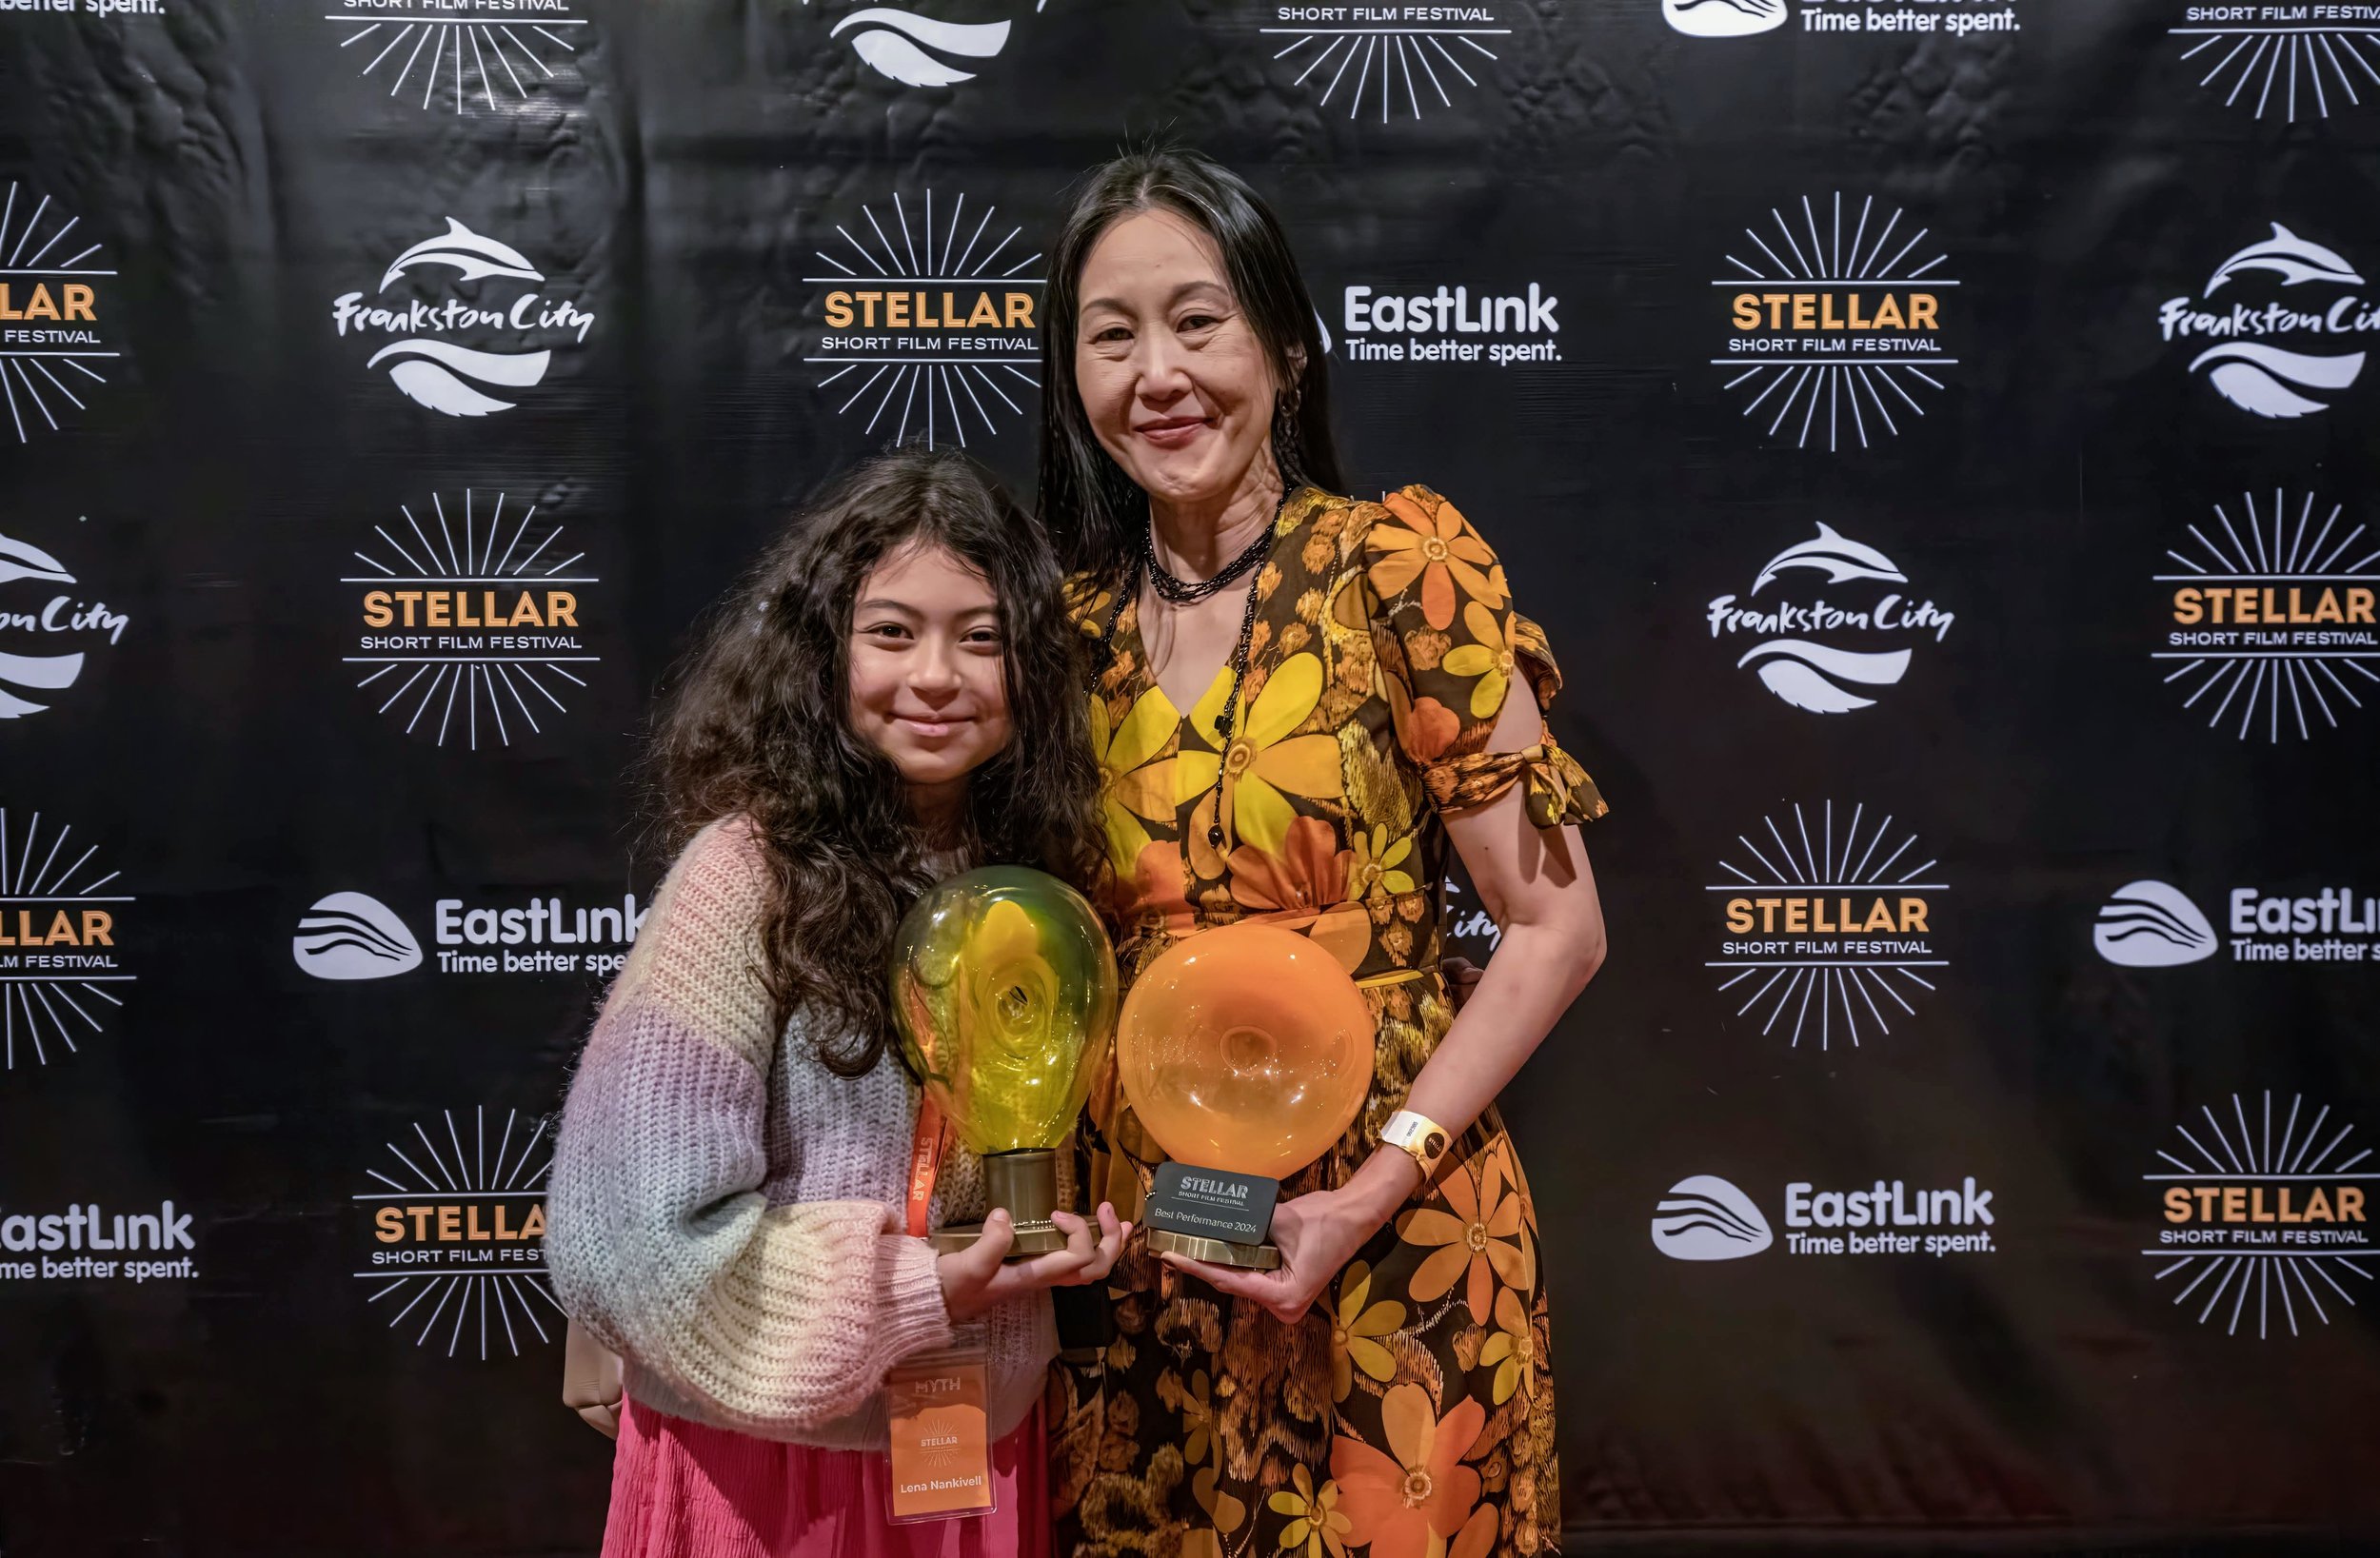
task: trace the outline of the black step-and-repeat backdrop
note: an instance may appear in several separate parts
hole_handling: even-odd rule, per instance
[[[1497,542],[1569,678],[1553,720],[1615,802],[1591,838],[1613,927],[1611,963],[1507,1099],[1544,1215],[1571,1548],[2088,1550],[2222,1538],[2247,1553],[2379,1526],[2379,962],[2380,545],[2380,6],[2181,0],[1486,0],[1422,6],[1164,0],[0,0],[0,1553],[564,1554],[599,1542],[610,1448],[557,1405],[561,1321],[541,1260],[542,1193],[565,1072],[653,886],[626,770],[650,692],[691,621],[807,488],[863,450],[925,440],[1029,479],[1046,251],[1066,182],[1131,137],[1179,135],[1241,168],[1282,211],[1323,312],[1344,438],[1364,491],[1426,480]],[[1477,956],[1496,931],[1459,894],[1451,908]]]

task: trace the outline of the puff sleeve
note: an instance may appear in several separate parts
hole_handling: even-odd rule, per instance
[[[1540,627],[1514,608],[1503,568],[1493,550],[1455,505],[1426,487],[1414,484],[1385,497],[1362,542],[1362,564],[1374,642],[1399,748],[1419,773],[1433,803],[1443,813],[1487,805],[1519,783],[1533,822],[1541,829],[1596,819],[1608,810],[1588,773],[1557,744],[1549,726],[1537,743],[1516,752],[1489,752],[1487,745],[1508,695],[1523,678],[1542,709],[1561,685],[1560,674]]]

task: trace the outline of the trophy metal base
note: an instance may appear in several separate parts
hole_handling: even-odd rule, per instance
[[[1050,1219],[1057,1201],[1056,1153],[1049,1149],[1030,1149],[986,1155],[982,1160],[986,1205],[1009,1211],[1016,1238],[1006,1260],[1012,1261],[1061,1251],[1068,1245],[1066,1236]],[[982,1222],[945,1227],[929,1234],[929,1244],[940,1254],[968,1248],[983,1235]]]
[[[1268,1271],[1279,1269],[1282,1260],[1278,1247],[1268,1244],[1240,1244],[1153,1228],[1146,1233],[1151,1251],[1175,1253],[1200,1262],[1243,1270]]]

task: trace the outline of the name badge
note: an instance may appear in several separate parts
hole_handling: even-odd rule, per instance
[[[980,1351],[930,1354],[902,1361],[886,1374],[890,1448],[890,1519],[902,1523],[982,1515],[995,1509],[995,1487],[991,1471],[985,1358]]]

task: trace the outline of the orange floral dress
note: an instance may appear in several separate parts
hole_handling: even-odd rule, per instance
[[[1505,698],[1524,676],[1543,703],[1559,682],[1539,629],[1514,609],[1497,558],[1452,503],[1418,485],[1370,503],[1304,489],[1284,504],[1271,559],[1259,572],[1246,690],[1231,732],[1216,729],[1232,683],[1227,666],[1185,716],[1149,673],[1134,602],[1079,582],[1071,605],[1084,633],[1108,641],[1090,700],[1126,979],[1176,938],[1248,917],[1274,920],[1328,947],[1354,975],[1378,1020],[1373,1084],[1359,1116],[1324,1158],[1283,1184],[1283,1196],[1340,1184],[1365,1159],[1454,1017],[1438,965],[1448,839],[1439,814],[1485,804],[1518,783],[1538,827],[1590,820],[1606,810],[1588,776],[1552,739],[1517,753],[1485,751]],[[1111,1340],[1097,1363],[1054,1368],[1050,1419],[1059,1551],[1083,1558],[1133,1555],[1468,1558],[1551,1551],[1559,1536],[1554,1419],[1536,1213],[1510,1138],[1493,1108],[1461,1137],[1435,1179],[1377,1234],[1294,1327],[1166,1270],[1137,1241],[1110,1281]],[[1133,1215],[1161,1155],[1109,1080],[1089,1108],[1085,1183]],[[1221,849],[1209,845],[1220,772]]]

